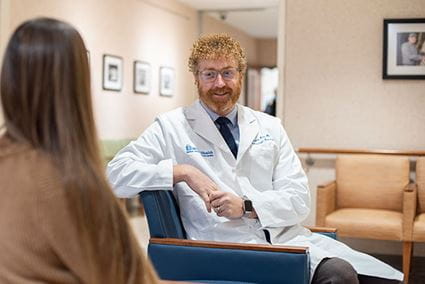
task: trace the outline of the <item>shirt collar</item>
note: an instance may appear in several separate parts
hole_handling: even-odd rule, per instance
[[[215,120],[221,115],[219,115],[213,111],[201,100],[199,100],[199,101],[201,105],[206,111],[212,120],[215,122]],[[229,119],[233,126],[237,125],[237,109],[236,105],[235,105],[231,112],[227,115],[224,117],[227,117]]]

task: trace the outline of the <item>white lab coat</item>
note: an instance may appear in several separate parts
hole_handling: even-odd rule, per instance
[[[402,280],[403,276],[400,272],[372,257],[353,250],[341,243],[330,238],[311,232],[299,225],[310,212],[310,194],[306,176],[279,119],[238,105],[238,122],[240,133],[240,139],[237,159],[235,159],[214,123],[197,100],[192,106],[174,110],[158,116],[154,123],[137,139],[121,150],[108,165],[108,175],[117,197],[131,197],[144,190],[172,190],[179,204],[182,221],[189,239],[266,244],[263,228],[269,230],[273,244],[309,246],[311,261],[311,276],[319,262],[325,257],[339,257],[349,261],[359,274]],[[218,217],[214,212],[208,213],[204,203],[184,182],[172,185],[172,168],[174,164],[190,164],[199,169],[211,178],[219,186],[220,190],[231,192],[239,196],[245,196],[251,200],[258,216],[258,220],[243,218],[230,220],[224,217]]]

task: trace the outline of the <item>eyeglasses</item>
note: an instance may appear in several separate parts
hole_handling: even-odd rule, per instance
[[[200,76],[201,79],[206,82],[212,82],[216,80],[218,76],[218,74],[220,74],[223,80],[228,81],[234,79],[238,72],[238,68],[225,68],[227,69],[219,70],[221,71],[209,69],[205,70],[199,72]]]

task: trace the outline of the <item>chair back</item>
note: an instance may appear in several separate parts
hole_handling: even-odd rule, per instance
[[[402,157],[379,155],[339,155],[336,160],[336,181],[337,185],[336,204],[337,208],[367,208],[402,211],[403,189],[409,182],[409,161],[407,157]]]
[[[162,238],[173,238],[186,239],[186,233],[182,224],[180,216],[179,209],[173,194],[172,191],[160,190],[155,191],[144,191],[140,193],[140,198],[143,203],[148,223],[150,235],[151,237]]]
[[[421,157],[417,159],[416,166],[416,180],[418,192],[418,205],[417,209],[419,213],[425,213],[425,157]]]

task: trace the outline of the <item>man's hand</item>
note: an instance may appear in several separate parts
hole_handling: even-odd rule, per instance
[[[193,191],[194,191],[202,198],[206,205],[208,212],[211,212],[210,195],[214,192],[218,190],[218,187],[209,177],[199,170],[191,165],[182,164],[180,165],[175,165],[173,168],[173,184],[183,181],[185,181]]]
[[[238,218],[242,217],[244,213],[243,206],[243,199],[236,195],[228,192],[215,191],[210,194],[211,207],[213,207],[215,212],[216,212],[217,216],[231,218]]]

